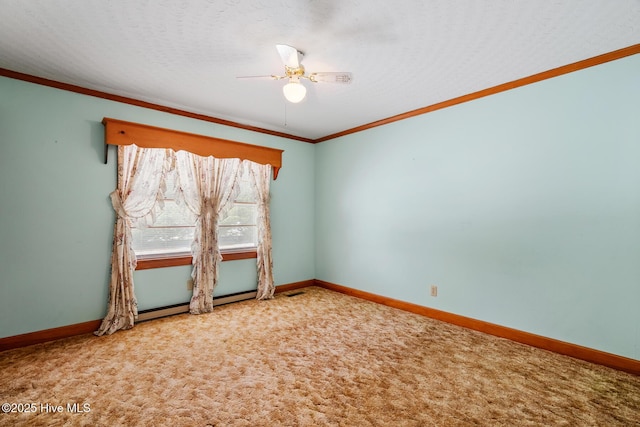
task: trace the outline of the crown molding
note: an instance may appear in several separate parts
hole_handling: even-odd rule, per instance
[[[579,61],[556,68],[485,89],[438,103],[393,116],[315,139],[274,131],[254,126],[244,125],[239,123],[210,116],[191,112],[118,95],[22,73],[0,67],[0,76],[16,79],[73,92],[105,99],[177,115],[218,124],[312,144],[319,143],[421,115],[513,89],[591,67],[640,53],[640,43],[631,46]]]
[[[495,86],[418,109],[403,113],[367,124],[322,137],[313,141],[318,143],[392,123],[478,99],[552,78],[630,56],[640,53],[640,44],[636,44],[628,47],[556,68]]]

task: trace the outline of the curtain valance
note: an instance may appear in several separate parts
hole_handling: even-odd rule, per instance
[[[142,148],[168,148],[177,151],[184,150],[205,157],[212,156],[216,158],[238,158],[242,160],[248,160],[260,164],[272,166],[273,178],[275,180],[282,165],[282,150],[213,137],[139,124],[105,117],[102,122],[105,127],[105,164],[107,160],[107,151],[108,145],[129,145],[134,144]]]

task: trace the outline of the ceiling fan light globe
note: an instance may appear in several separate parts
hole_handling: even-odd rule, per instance
[[[306,95],[306,87],[300,83],[290,82],[283,87],[283,92],[286,99],[290,102],[294,103],[298,103],[304,99]]]

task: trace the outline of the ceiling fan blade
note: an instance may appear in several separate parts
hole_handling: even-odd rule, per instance
[[[276,47],[284,65],[291,68],[296,69],[300,67],[300,61],[302,60],[303,54],[293,47],[287,45],[278,44]]]
[[[286,76],[268,75],[257,75],[255,76],[238,76],[235,78],[240,79],[244,79],[269,80],[279,80],[285,78],[286,78]]]
[[[315,73],[311,73],[308,78],[313,82],[319,82],[348,84],[352,82],[353,77],[351,73],[347,72],[319,72]]]

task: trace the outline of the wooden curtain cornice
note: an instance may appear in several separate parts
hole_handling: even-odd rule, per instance
[[[129,145],[134,144],[139,147],[146,148],[167,148],[175,151],[184,150],[205,157],[212,156],[218,158],[237,158],[261,164],[268,164],[272,166],[273,172],[273,179],[275,180],[282,165],[282,154],[283,150],[260,146],[218,138],[140,124],[104,117],[102,122],[105,127],[105,164],[107,160],[108,145]]]

